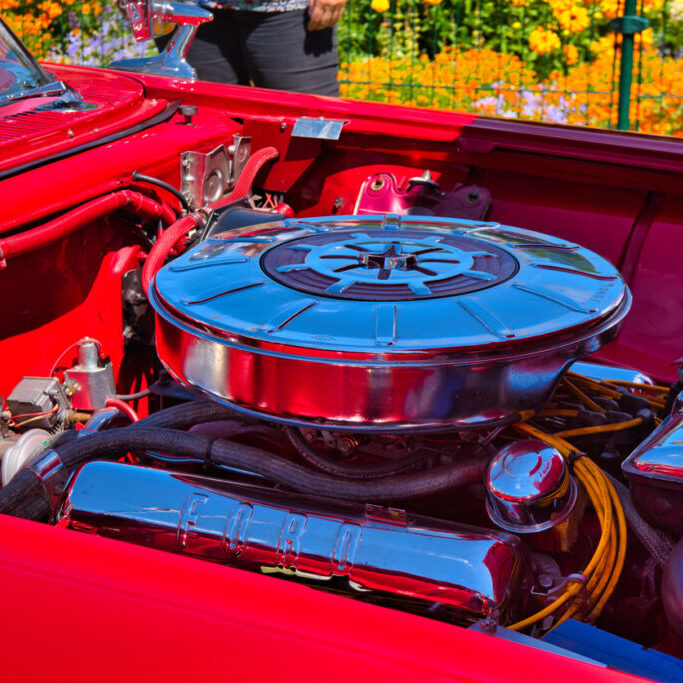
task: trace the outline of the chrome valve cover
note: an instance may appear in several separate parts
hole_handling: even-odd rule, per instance
[[[85,464],[69,485],[57,515],[59,525],[165,550],[270,573],[280,572],[312,581],[321,586],[404,598],[417,602],[422,610],[437,603],[448,608],[456,620],[467,623],[489,616],[514,616],[525,601],[526,564],[519,539],[513,535],[406,514],[401,510],[355,505],[196,476],[106,462],[94,462]]]
[[[598,349],[614,336],[630,305],[630,292],[616,270],[606,260],[577,245],[526,230],[489,223],[416,216],[379,215],[285,220],[213,235],[159,271],[149,295],[157,314],[157,349],[162,362],[176,378],[229,405],[270,419],[302,425],[329,425],[336,429],[390,431],[478,427],[510,421],[522,410],[543,405],[566,365]]]

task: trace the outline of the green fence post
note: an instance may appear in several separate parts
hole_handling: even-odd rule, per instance
[[[619,81],[618,104],[618,115],[617,130],[630,130],[630,99],[633,74],[633,63],[634,35],[649,27],[649,20],[636,15],[637,7],[637,0],[625,0],[624,16],[613,20],[609,26],[614,30],[622,34],[621,57],[621,64]]]

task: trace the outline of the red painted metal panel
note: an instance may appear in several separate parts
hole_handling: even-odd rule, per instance
[[[630,233],[633,223],[646,197],[646,192],[589,183],[573,182],[533,175],[533,172],[512,174],[508,172],[494,170],[485,172],[479,183],[487,188],[494,199],[488,219],[505,224],[518,225],[573,241],[594,251],[609,259],[614,265],[618,265],[622,249]]]
[[[661,210],[650,225],[646,226],[635,249],[635,267],[630,284],[634,293],[633,308],[615,345],[611,349],[615,359],[632,366],[646,367],[653,375],[673,380],[676,375],[672,362],[683,356],[683,264],[681,258],[683,251],[683,227],[680,221],[683,210],[683,198],[678,195],[668,198]]]
[[[17,259],[2,274],[3,286],[14,293],[5,306],[5,315],[0,342],[0,355],[9,361],[4,364],[0,394],[7,395],[23,376],[48,376],[53,365],[68,346],[87,335],[102,342],[102,353],[111,356],[115,368],[119,369],[123,353],[123,327],[121,307],[121,278],[124,273],[139,266],[139,247],[129,246],[107,252],[106,245],[98,248],[95,243],[98,238],[96,229],[91,228],[62,241],[57,247],[51,246]],[[90,253],[91,259],[82,259],[83,252],[75,246],[78,242]],[[60,359],[70,366],[73,354]]]
[[[27,101],[3,109],[0,119],[0,170],[5,170],[91,141],[125,129],[150,118],[164,109],[167,101],[145,98],[143,89],[139,82],[123,74],[112,72],[102,72],[93,84],[93,74],[79,68],[59,66],[58,76],[82,95],[84,101],[97,106],[93,109],[52,112],[48,111],[27,111]],[[38,105],[45,105],[46,101],[41,99]],[[34,100],[32,106],[37,106]]]
[[[134,681],[243,680],[356,681],[502,681],[525,683],[530,680],[585,680],[616,683],[640,679],[412,615],[372,606],[286,581],[0,515],[0,574],[2,578],[2,611],[7,616],[1,642],[5,680]]]
[[[109,191],[131,185],[131,174],[135,170],[162,178],[176,187],[180,186],[180,153],[187,150],[208,151],[219,144],[230,144],[234,133],[242,128],[225,113],[203,109],[194,117],[195,125],[185,125],[183,116],[177,115],[167,122],[121,140],[39,168],[2,181],[2,197],[12,197],[12,201],[0,201],[0,233],[8,232],[17,227],[66,209]],[[40,201],[36,201],[36,188],[40,188]]]
[[[683,140],[661,136],[624,133],[620,131],[597,130],[585,127],[497,119],[466,114],[347,100],[237,86],[228,86],[199,81],[193,82],[169,79],[157,76],[136,75],[144,83],[149,96],[171,98],[182,94],[184,103],[209,104],[230,111],[237,117],[255,117],[289,126],[299,116],[323,116],[347,120],[344,132],[391,137],[397,149],[404,144],[403,140],[455,143],[454,150],[461,154],[488,154],[502,150],[514,150],[525,154],[531,163],[539,163],[531,155],[547,155],[560,158],[566,167],[568,160],[587,160],[605,164],[630,165],[635,167],[680,172],[683,168]]]

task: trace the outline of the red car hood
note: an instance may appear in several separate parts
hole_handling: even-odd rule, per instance
[[[20,101],[0,109],[0,172],[23,166],[129,129],[153,117],[163,111],[167,104],[165,99],[146,99],[143,86],[138,80],[123,74],[102,70],[97,79],[93,79],[92,71],[76,67],[48,65],[47,69],[59,79],[67,82],[81,97],[87,106],[82,109],[54,109],[49,106],[56,98],[38,97]]]

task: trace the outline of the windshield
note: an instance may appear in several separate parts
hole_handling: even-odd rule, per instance
[[[32,90],[53,82],[55,79],[40,66],[30,53],[4,22],[0,18],[0,104],[28,95]]]

